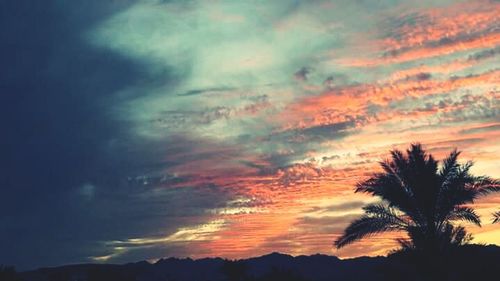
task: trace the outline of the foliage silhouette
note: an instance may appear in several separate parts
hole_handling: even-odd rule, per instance
[[[384,172],[375,173],[368,179],[357,184],[356,191],[370,194],[382,199],[381,203],[371,204],[364,207],[365,214],[360,218],[352,222],[345,230],[342,236],[335,241],[335,247],[341,248],[364,237],[387,231],[402,231],[408,233],[408,239],[397,239],[403,249],[421,253],[431,257],[437,254],[448,252],[458,246],[466,244],[471,240],[471,235],[467,233],[464,227],[455,225],[454,221],[467,221],[480,226],[481,222],[479,216],[470,205],[479,197],[494,192],[500,191],[500,181],[486,176],[474,176],[470,172],[473,163],[469,161],[464,164],[458,163],[457,159],[460,154],[457,150],[452,151],[440,164],[432,155],[425,152],[421,144],[412,144],[405,154],[399,150],[391,150],[391,160],[384,160],[380,164]]]
[[[496,223],[500,222],[500,211],[498,211],[494,213],[493,216],[493,221],[491,222]]]
[[[249,269],[247,264],[242,260],[233,261],[229,260],[225,260],[221,268],[222,273],[224,274],[228,281],[290,281],[307,281],[301,275],[294,271],[290,269],[278,267],[274,266],[270,268],[269,272],[259,277],[251,276],[249,273]]]
[[[90,281],[111,281],[115,280],[126,281],[135,281],[136,279],[133,275],[129,274],[126,272],[122,271],[118,268],[111,269],[101,268],[93,268],[87,272],[87,280]]]
[[[0,265],[0,280],[3,281],[20,281],[22,280],[19,276],[14,267]]]
[[[226,277],[229,281],[241,281],[248,280],[247,271],[247,265],[243,262],[245,261],[239,261],[225,260],[224,263],[221,268],[222,272]]]
[[[260,281],[305,281],[308,279],[305,279],[297,273],[289,269],[284,269],[276,267],[273,267],[270,272],[258,279],[255,280]]]

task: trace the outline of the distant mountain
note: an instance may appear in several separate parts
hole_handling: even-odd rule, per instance
[[[388,257],[362,257],[350,259],[342,259],[332,256],[323,255],[299,256],[295,257],[278,253],[273,253],[264,256],[235,261],[231,261],[218,258],[207,258],[195,260],[188,258],[184,259],[172,258],[162,259],[153,264],[144,261],[140,262],[121,265],[99,264],[90,264],[72,265],[50,268],[43,268],[33,271],[23,272],[18,275],[19,279],[0,280],[3,281],[17,280],[32,281],[190,281],[297,281],[368,280],[372,281],[383,280],[430,280],[421,278],[421,270],[410,254],[406,253],[393,254]],[[445,274],[438,280],[499,280],[498,267],[500,263],[500,246],[491,246],[470,245],[443,260],[439,268]]]

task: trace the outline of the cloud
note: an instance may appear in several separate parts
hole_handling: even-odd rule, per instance
[[[453,53],[495,47],[499,42],[500,38],[497,33],[495,22],[499,3],[487,1],[467,1],[439,7],[420,7],[413,11],[407,12],[401,16],[393,17],[379,23],[376,27],[384,31],[380,36],[379,40],[374,42],[380,56],[375,58],[347,59],[341,60],[347,65],[364,67],[369,66],[371,67],[384,64],[401,63],[441,56],[446,56]]]
[[[0,12],[4,24],[0,28],[9,43],[1,45],[0,60],[10,69],[0,79],[2,111],[0,121],[5,132],[0,140],[3,194],[0,198],[0,223],[7,230],[0,233],[1,263],[18,265],[21,269],[72,262],[88,262],[92,256],[101,261],[127,262],[164,256],[209,256],[241,257],[279,250],[296,254],[331,252],[331,243],[367,199],[353,194],[354,184],[378,169],[377,163],[394,147],[405,148],[410,141],[421,141],[439,157],[457,145],[464,153],[464,158],[477,161],[477,172],[497,176],[498,136],[498,68],[494,61],[498,54],[497,3],[492,1],[323,1],[295,2],[269,1],[260,3],[140,0],[136,1],[89,1],[67,4],[8,4]],[[381,254],[391,246],[390,237],[383,236],[336,253],[345,257],[357,254]],[[31,20],[20,20],[13,11],[21,11]]]
[[[296,226],[301,228],[305,230],[308,229],[314,228],[317,234],[329,234],[342,232],[349,223],[358,218],[359,218],[359,214],[349,214],[351,215],[337,216],[332,216],[310,217],[304,217],[298,222]]]
[[[460,133],[465,134],[472,134],[485,132],[494,131],[498,131],[500,128],[500,124],[490,124],[492,125],[488,125],[476,127],[468,129],[464,129],[460,131]]]
[[[240,104],[237,106],[232,107],[226,106],[218,106],[187,110],[165,110],[158,114],[158,117],[151,121],[151,123],[154,127],[156,129],[165,131],[165,129],[180,131],[187,131],[195,129],[200,126],[208,126],[223,121],[231,121],[234,119],[238,119],[255,116],[262,112],[272,108],[272,104],[270,104],[266,95],[262,95],[249,98],[241,99]]]
[[[299,80],[300,81],[306,81],[308,79],[308,75],[311,71],[311,69],[306,67],[302,67],[296,72],[294,74],[295,79]]]
[[[167,245],[170,246],[176,243],[181,243],[210,240],[213,239],[212,234],[223,228],[225,224],[224,220],[214,220],[207,223],[190,227],[186,227],[180,228],[175,232],[165,237],[152,237],[130,238],[123,241],[114,241],[108,242],[106,246],[112,249],[111,253],[106,255],[93,257],[91,258],[96,261],[111,261],[124,254],[129,251],[133,251],[138,249],[155,247],[156,248]],[[150,252],[144,253],[151,258],[160,258],[164,256],[152,257]]]
[[[0,79],[0,83],[3,93],[0,98],[2,105],[9,105],[1,109],[0,120],[5,134],[0,146],[2,156],[2,188],[0,220],[5,227],[0,236],[0,260],[4,263],[13,264],[22,269],[82,261],[86,255],[95,250],[94,243],[102,229],[97,220],[93,221],[93,205],[102,189],[106,189],[120,178],[126,167],[123,154],[114,154],[113,143],[125,136],[126,124],[109,120],[106,108],[114,101],[116,92],[129,87],[142,80],[156,81],[159,77],[143,72],[140,64],[109,51],[89,46],[80,36],[92,25],[129,6],[132,1],[116,1],[105,3],[98,1],[75,2],[64,5],[41,3],[9,3],[2,3],[0,32],[10,44],[1,44],[0,57],[3,67],[10,69]],[[163,81],[168,80],[168,73],[164,73]],[[27,17],[20,19],[18,12]],[[93,200],[81,200],[82,196]]]
[[[325,207],[315,207],[310,210],[313,212],[318,212],[322,213],[325,212],[340,211],[344,211],[359,210],[362,206],[366,205],[366,202],[359,200],[355,201],[352,201],[329,205]]]
[[[500,47],[494,47],[496,48],[487,49],[473,54],[468,57],[468,60],[471,61],[476,61],[488,59],[495,57],[496,55],[500,53]]]
[[[79,192],[82,197],[86,200],[92,200],[95,194],[96,187],[93,185],[89,183],[83,184],[80,188]]]
[[[206,93],[217,92],[222,92],[236,90],[236,88],[232,87],[216,87],[214,88],[200,89],[194,90],[190,90],[182,94],[179,94],[179,96],[186,96],[197,95]]]

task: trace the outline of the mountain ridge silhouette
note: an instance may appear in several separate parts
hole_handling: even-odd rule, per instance
[[[341,259],[335,256],[320,254],[294,256],[275,252],[261,256],[232,261],[217,257],[196,259],[171,257],[161,259],[154,263],[145,261],[123,264],[79,264],[39,269],[19,273],[20,280],[33,281],[109,281],[117,280],[126,281],[221,281],[244,280],[305,280],[316,281],[339,280],[423,280],[411,277],[418,275],[419,270],[407,253],[396,253],[388,256],[368,257],[360,257],[345,259]],[[495,266],[500,260],[500,247],[495,245],[470,245],[464,247],[461,252],[454,255],[447,260],[447,264],[454,267],[454,272],[450,272],[449,276],[453,276],[451,280],[467,280],[464,278],[482,278],[479,280],[496,280],[491,276],[495,271]],[[240,277],[228,277],[222,268],[239,264]],[[282,275],[295,277],[276,277]]]

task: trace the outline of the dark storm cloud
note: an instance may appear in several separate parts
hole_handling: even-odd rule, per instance
[[[53,265],[71,262],[81,262],[83,258],[93,255],[98,248],[97,240],[132,235],[132,229],[151,228],[160,218],[147,220],[149,214],[164,210],[164,202],[145,203],[140,197],[148,193],[143,190],[127,190],[126,176],[136,170],[138,165],[157,160],[154,152],[134,148],[134,140],[128,136],[125,124],[110,119],[107,111],[116,97],[113,93],[136,84],[156,82],[168,83],[168,70],[162,71],[161,77],[150,71],[146,65],[119,56],[106,50],[94,48],[83,42],[82,35],[88,27],[129,6],[134,1],[2,1],[0,5],[0,59],[1,63],[0,93],[2,137],[0,141],[1,162],[0,231],[0,264],[12,264],[22,269],[45,265]],[[130,219],[138,216],[144,219],[139,221]]]

